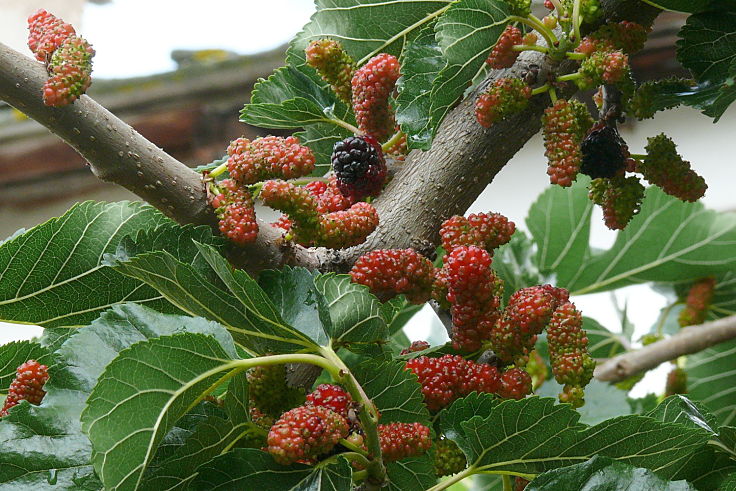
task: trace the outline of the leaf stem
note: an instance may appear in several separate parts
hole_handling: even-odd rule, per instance
[[[529,19],[533,21],[537,25],[536,29],[539,30],[539,28],[543,29],[548,34],[552,41],[549,47],[553,47],[558,44],[558,39],[555,34],[553,30],[547,28],[541,20],[532,14],[529,14]]]
[[[532,90],[531,94],[532,96],[540,94],[548,91],[552,88],[551,87],[548,83],[545,83],[545,84],[537,88]]]
[[[573,14],[572,19],[575,36],[575,42],[579,43],[581,39],[580,30],[580,26],[582,22],[580,18],[580,12],[581,0],[574,0],[573,9]]]
[[[548,48],[542,46],[538,46],[534,45],[535,46],[527,45],[514,45],[512,48],[513,51],[519,51],[517,52],[528,51],[536,51],[540,52],[545,53],[545,54],[549,52]]]
[[[582,74],[578,73],[580,72],[574,72],[576,73],[572,73],[564,75],[558,76],[556,79],[557,82],[562,82],[573,81],[582,78]]]
[[[329,182],[329,179],[324,177],[310,177],[306,178],[302,178],[288,181],[295,185],[303,185],[308,184],[312,182],[325,182],[325,183]]]
[[[548,91],[551,101],[553,104],[557,101],[557,97],[556,90],[553,88],[555,87],[550,87]]]
[[[571,52],[566,52],[566,56],[568,59],[575,60],[583,60],[587,58],[587,55],[583,53]]]
[[[350,370],[330,347],[322,347],[319,351],[336,371],[329,371],[335,381],[343,383],[353,398],[360,403],[359,417],[365,437],[366,445],[371,458],[366,467],[368,475],[366,482],[367,487],[378,489],[386,479],[386,469],[383,461],[377,427],[378,416],[377,411],[372,401],[367,395],[362,387]]]
[[[512,22],[519,22],[528,26],[536,30],[544,37],[546,41],[549,46],[553,46],[557,40],[552,31],[547,28],[540,20],[530,14],[528,17],[513,16],[509,16],[508,20]]]
[[[558,13],[558,16],[562,17],[563,15],[564,17],[564,9],[559,0],[550,0],[553,5]]]
[[[402,131],[397,131],[390,139],[381,145],[382,149],[384,152],[388,151],[391,147],[397,144],[405,135]]]
[[[227,170],[227,162],[224,162],[210,172],[209,175],[211,177],[217,177],[222,174]]]
[[[338,441],[343,446],[356,453],[360,453],[362,455],[367,457],[367,454],[365,450],[355,445],[344,438]]]
[[[352,477],[353,481],[358,481],[365,480],[365,479],[368,475],[368,474],[367,470],[362,470],[360,471],[356,471],[352,473]]]
[[[362,132],[356,127],[338,118],[330,118],[325,121],[332,123],[336,125],[344,128],[356,135],[362,135]]]
[[[468,477],[469,477],[477,473],[477,469],[473,466],[471,466],[459,473],[454,475],[448,479],[442,481],[431,488],[426,491],[440,491],[446,489]]]

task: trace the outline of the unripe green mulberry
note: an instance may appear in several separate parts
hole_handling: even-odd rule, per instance
[[[304,403],[305,399],[304,391],[296,388],[289,387],[286,381],[286,365],[272,365],[270,366],[258,366],[248,371],[247,376],[249,387],[249,397],[251,405],[258,409],[260,414],[274,418],[280,417],[282,413]]]
[[[645,190],[638,177],[634,176],[627,177],[617,176],[611,179],[605,178],[595,179],[591,182],[589,196],[592,202],[602,207],[605,223],[608,228],[614,230],[623,230],[635,214],[639,213]]]
[[[339,99],[348,104],[351,104],[352,94],[351,81],[356,68],[354,60],[345,52],[341,44],[337,41],[330,39],[323,39],[312,41],[305,50],[307,63],[314,68],[323,79],[330,84],[331,88],[335,92]]]
[[[503,78],[497,80],[491,85],[478,98],[476,102],[475,111],[476,119],[482,127],[489,128],[495,122],[525,109],[531,96],[531,89],[526,83],[519,79],[513,78]]]
[[[707,187],[704,179],[691,169],[690,162],[684,160],[676,151],[676,146],[673,141],[663,134],[648,139],[648,143],[646,147],[647,155],[637,166],[637,171],[642,173],[647,181],[660,187],[664,192],[681,200],[691,202],[696,201],[704,195]]]
[[[574,182],[582,164],[582,155],[580,145],[593,122],[588,110],[581,101],[560,99],[545,110],[542,120],[545,149],[545,155],[548,160],[548,166],[547,173],[550,177],[550,182],[567,188]]]
[[[451,475],[463,471],[467,465],[467,460],[465,455],[455,442],[446,438],[436,441],[434,456],[434,465],[436,476],[441,477]]]

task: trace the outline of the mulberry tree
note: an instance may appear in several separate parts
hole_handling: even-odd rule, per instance
[[[626,119],[645,119],[679,105],[693,106],[717,121],[736,97],[736,9],[728,2],[661,0],[547,0],[533,9],[530,0],[316,0],[316,13],[290,43],[284,66],[256,84],[239,117],[250,125],[294,134],[222,142],[222,159],[191,169],[164,152],[84,94],[93,82],[94,43],[44,9],[28,18],[30,59],[0,44],[0,98],[46,126],[86,158],[94,175],[137,193],[142,202],[80,202],[63,215],[0,242],[0,321],[42,325],[42,337],[0,346],[0,485],[9,489],[83,489],[444,490],[461,483],[494,490],[625,489],[735,489],[736,450],[733,349],[736,336],[736,215],[708,210],[699,202],[709,185],[665,133],[625,142],[617,126]],[[512,222],[500,209],[466,215],[467,210],[515,153],[541,129],[538,172],[547,174],[551,185],[531,204],[525,224]],[[577,306],[582,295],[651,282],[671,300],[648,335],[634,340],[624,311],[619,330],[605,327]],[[657,16],[665,9],[688,14],[677,40],[677,61],[693,78],[637,81],[629,61],[643,48]],[[652,367],[672,362],[664,394],[635,399],[627,393]],[[409,339],[403,327],[426,304],[440,320],[425,339]],[[617,238],[607,250],[592,247],[589,240],[594,205]],[[263,221],[263,206],[282,213],[275,222]]]

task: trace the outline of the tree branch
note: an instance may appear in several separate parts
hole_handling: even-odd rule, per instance
[[[619,382],[640,372],[654,368],[664,362],[675,359],[680,356],[695,353],[720,343],[736,338],[736,315],[727,317],[700,325],[687,327],[671,337],[654,343],[639,350],[619,355],[596,367],[595,378],[605,382]]]

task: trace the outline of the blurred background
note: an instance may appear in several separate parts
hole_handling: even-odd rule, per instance
[[[240,136],[255,137],[268,132],[238,122],[238,114],[256,81],[283,64],[285,44],[307,22],[314,9],[313,0],[211,0],[207,2],[158,0],[0,0],[0,41],[28,55],[26,18],[41,7],[71,23],[96,47],[94,82],[88,94],[179,160],[194,166],[222,157],[229,141]],[[96,180],[77,154],[41,126],[0,101],[0,239],[61,214],[77,201],[137,199],[126,190]],[[732,162],[736,153],[736,110],[731,108],[717,125],[695,110],[685,108],[660,113],[655,120],[628,122],[620,129],[632,152],[642,153],[646,137],[665,132],[677,142],[681,153],[710,184],[703,203],[716,210],[736,210],[736,165]],[[523,228],[527,208],[548,184],[540,135],[530,141],[471,207],[470,212],[491,210],[505,214]],[[620,309],[626,308],[635,328],[634,340],[647,332],[667,300],[644,285],[616,291],[573,298],[582,311],[613,331],[621,329]],[[641,80],[681,74],[673,60],[675,36],[685,17],[667,13],[660,16],[646,48],[632,60],[636,78]],[[427,307],[414,317],[407,329],[410,339],[424,339],[438,321]],[[39,327],[0,324],[0,343],[38,335]],[[635,389],[633,395],[662,391],[666,367],[651,373]],[[608,247],[616,235],[604,228],[599,214],[594,216],[592,240],[594,247]]]

